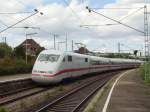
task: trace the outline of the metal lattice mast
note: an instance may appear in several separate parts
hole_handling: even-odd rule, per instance
[[[150,51],[149,53],[150,49],[150,44],[149,46],[150,42],[148,28],[148,16],[147,7],[145,4],[144,9],[144,29],[145,43],[145,57],[148,62],[150,61],[149,57],[150,59],[149,55],[150,57]],[[150,78],[149,69],[147,64],[146,63],[144,69],[145,67],[145,80],[149,78]]]
[[[148,30],[148,21],[147,10],[147,6],[145,4],[144,9],[144,30],[145,44],[145,58],[147,59],[149,56],[149,43]]]

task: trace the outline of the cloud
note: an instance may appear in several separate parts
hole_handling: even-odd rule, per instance
[[[28,0],[24,1],[18,0],[6,0],[2,4],[0,8],[0,12],[8,11],[9,12],[31,11],[36,8],[44,13],[43,17],[39,14],[17,25],[18,26],[29,26],[40,27],[42,30],[28,29],[29,30],[21,29],[11,29],[0,35],[8,37],[9,45],[17,46],[24,39],[25,33],[36,32],[38,33],[37,41],[43,46],[48,48],[52,48],[53,44],[53,34],[57,34],[60,36],[56,39],[59,41],[65,40],[65,34],[68,33],[68,46],[71,46],[71,40],[74,40],[76,42],[82,42],[86,44],[88,48],[92,50],[100,48],[103,49],[101,45],[106,44],[105,49],[112,51],[112,50],[117,51],[116,44],[120,42],[127,44],[135,44],[134,48],[138,48],[139,44],[144,45],[141,41],[144,35],[132,29],[126,27],[120,24],[120,25],[105,26],[105,24],[109,24],[110,23],[114,24],[115,22],[107,19],[101,16],[94,13],[89,13],[85,8],[86,5],[92,6],[90,0],[82,4],[76,0],[72,0],[69,5],[64,4],[57,2],[46,2],[46,3],[42,0]],[[117,0],[113,3],[108,3],[104,6],[105,8],[118,7],[143,7],[145,3],[150,7],[150,1],[140,0]],[[123,23],[133,27],[142,31],[143,31],[143,8],[135,14],[121,21]],[[111,18],[118,20],[125,17],[130,14],[131,14],[138,9],[122,10],[95,10]],[[23,15],[17,14],[19,15],[0,15],[1,18],[3,18],[2,21],[8,25],[10,25],[25,17],[29,16],[29,14],[21,14]],[[80,27],[80,25],[104,25],[104,26],[86,28]],[[0,30],[7,27],[1,24],[0,24]],[[13,44],[12,41],[10,41],[13,40]]]

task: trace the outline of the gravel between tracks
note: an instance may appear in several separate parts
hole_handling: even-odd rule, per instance
[[[78,86],[82,85],[83,84],[88,80],[86,79],[95,78],[93,77],[88,77],[88,78],[81,80],[77,80],[72,83],[65,84],[63,85],[59,85],[48,90],[41,93],[35,94],[35,95],[24,98],[18,101],[13,102],[9,104],[2,106],[9,112],[21,112],[25,111],[26,112],[30,112],[27,110],[30,110],[30,108],[33,108],[37,106],[37,104],[39,104],[46,101],[48,99],[52,99],[56,97],[53,97],[59,95],[63,94],[69,90],[77,87]]]

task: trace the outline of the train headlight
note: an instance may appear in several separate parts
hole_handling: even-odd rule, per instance
[[[33,70],[34,74],[35,73],[39,72],[37,70]]]
[[[53,74],[53,72],[52,71],[48,71],[49,74]]]

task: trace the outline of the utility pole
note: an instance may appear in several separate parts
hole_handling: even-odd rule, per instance
[[[28,44],[27,40],[27,36],[31,35],[29,36],[34,35],[38,33],[26,33],[26,54],[25,52],[26,58],[26,65],[28,62],[28,54],[27,56],[28,52],[27,54],[28,50],[27,52],[28,46],[27,44]]]
[[[68,36],[66,32],[66,50],[67,52],[68,43],[67,45],[68,41],[67,36]]]
[[[25,57],[26,61],[26,65],[28,61],[26,60],[28,60],[27,53],[27,32],[26,35],[26,54],[25,52],[26,58]]]
[[[6,45],[7,41],[6,43],[6,37],[3,37],[3,41]]]
[[[72,52],[74,52],[74,43],[72,39]]]
[[[5,45],[7,43],[6,38],[7,37],[4,37]]]
[[[66,43],[66,41],[60,41],[62,42],[58,42],[58,51],[60,49],[59,47],[59,43],[60,44]]]
[[[145,44],[145,57],[146,61],[149,61],[149,48],[150,50],[149,46],[149,42],[148,29],[148,18],[147,13],[148,15],[147,11],[147,7],[145,4],[144,9],[144,30]],[[149,77],[150,77],[149,75],[148,77],[148,68],[146,63],[144,67],[145,69],[145,78],[144,76],[145,80]]]
[[[118,44],[118,52],[120,55],[120,41]]]
[[[148,30],[148,21],[147,10],[147,6],[145,4],[144,9],[144,30],[145,44],[145,58],[148,59],[149,55],[149,43]]]
[[[59,36],[57,34],[53,34],[54,38],[54,50],[56,50],[56,38]]]
[[[121,52],[120,47],[121,45],[119,41],[118,46],[118,50],[119,56],[120,58],[120,50]]]
[[[59,51],[59,41],[58,44],[58,48],[57,48]]]
[[[54,34],[54,50],[56,50],[56,34]]]

